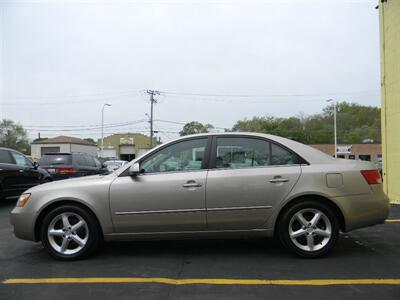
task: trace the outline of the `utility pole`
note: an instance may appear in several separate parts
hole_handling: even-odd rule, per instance
[[[107,106],[111,106],[111,104],[105,103],[104,103],[102,107],[101,120],[101,146],[100,157],[104,157],[103,153],[104,147],[104,108]]]
[[[160,92],[155,90],[147,90],[147,92],[150,96],[150,105],[151,103],[150,118],[149,122],[150,124],[150,148],[153,148],[153,133],[154,135],[153,126],[153,107],[154,103],[157,103],[157,101],[154,97],[154,95],[160,95]]]
[[[334,145],[335,149],[334,150],[334,155],[336,159],[337,157],[337,116],[336,118],[337,113],[336,100],[330,99],[326,101],[329,102],[333,102],[333,107],[334,113],[333,111],[334,121]]]

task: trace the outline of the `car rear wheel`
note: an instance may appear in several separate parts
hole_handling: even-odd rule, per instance
[[[278,228],[279,236],[283,244],[290,250],[297,255],[310,258],[322,256],[327,253],[333,248],[337,241],[339,233],[339,225],[337,217],[331,208],[327,205],[313,201],[304,201],[289,207],[283,214],[279,222]]]
[[[64,205],[54,209],[47,214],[44,218],[41,229],[41,238],[43,246],[51,256],[61,260],[74,260],[83,258],[89,255],[98,247],[100,240],[100,232],[95,218],[88,211],[78,206],[68,205]]]

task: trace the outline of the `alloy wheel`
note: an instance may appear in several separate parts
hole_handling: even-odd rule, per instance
[[[71,255],[77,253],[83,249],[87,243],[89,238],[89,230],[87,222],[79,215],[77,213],[69,212],[64,212],[57,215],[53,218],[49,224],[47,232],[48,241],[51,247],[58,253],[65,255]]]
[[[317,251],[325,247],[331,239],[332,235],[332,226],[331,222],[325,213],[318,209],[314,208],[305,208],[295,213],[290,220],[289,225],[289,236],[293,244],[300,249],[304,251],[311,252]]]

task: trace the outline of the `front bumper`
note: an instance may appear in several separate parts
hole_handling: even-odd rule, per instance
[[[14,235],[21,239],[27,240],[36,241],[35,232],[35,221],[38,216],[34,213],[28,212],[24,212],[24,207],[15,207],[12,211],[10,217],[10,222],[14,229]]]

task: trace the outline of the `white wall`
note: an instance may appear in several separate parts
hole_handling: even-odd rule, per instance
[[[31,144],[31,156],[39,158],[41,157],[41,148],[44,147],[58,147],[60,148],[60,152],[64,152],[69,153],[70,151],[70,144]]]
[[[97,149],[97,153],[98,157],[111,158],[115,158],[115,159],[117,158],[116,151],[114,148],[104,148],[103,151],[103,155],[101,154],[101,150],[99,149]]]
[[[41,156],[41,148],[44,147],[58,147],[60,148],[60,152],[68,153],[75,152],[80,152],[87,153],[94,156],[97,156],[97,147],[95,146],[82,145],[74,144],[31,144],[31,155],[35,157],[40,158]]]

